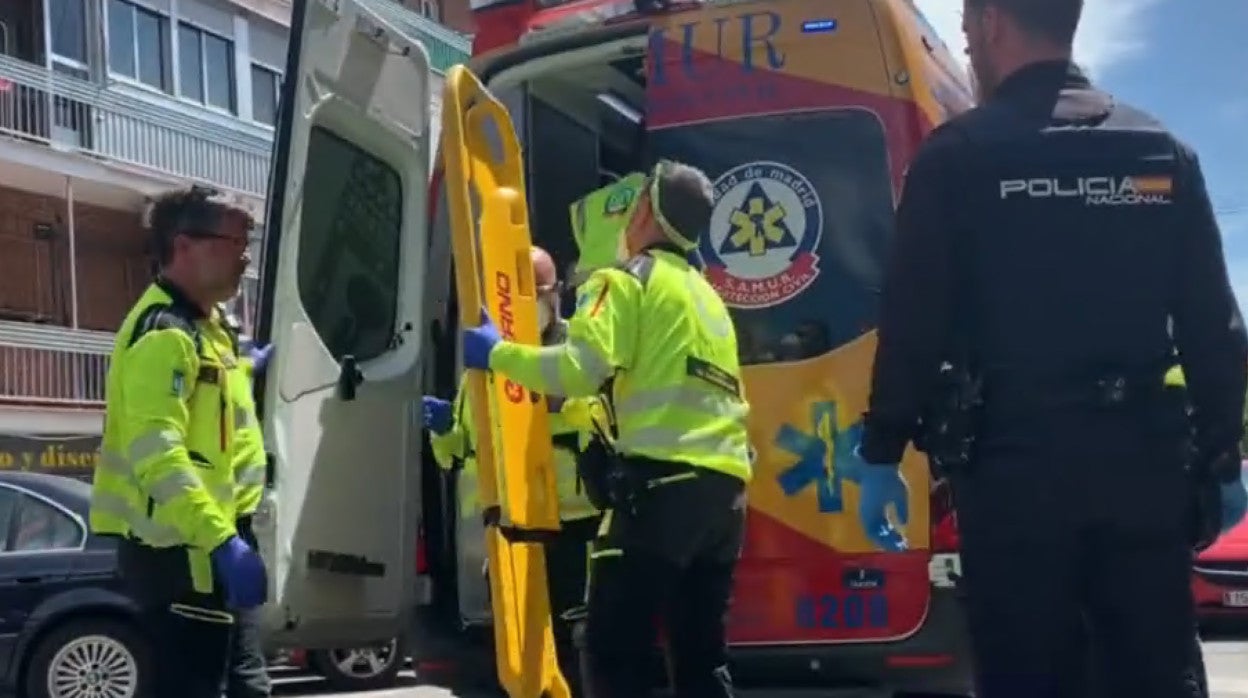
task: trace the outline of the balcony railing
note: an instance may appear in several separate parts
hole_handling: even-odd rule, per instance
[[[113,345],[113,333],[80,330],[23,323],[0,321],[0,403],[58,406],[103,407],[108,360]]]
[[[218,123],[113,91],[81,79],[57,73],[40,66],[0,55],[0,134],[47,144],[57,149],[74,151],[183,178],[203,181],[262,197],[266,191],[272,140],[230,129]]]

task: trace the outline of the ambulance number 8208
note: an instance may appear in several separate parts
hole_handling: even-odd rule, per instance
[[[885,595],[878,593],[863,594],[851,592],[844,595],[806,595],[798,597],[795,608],[797,626],[806,629],[824,628],[831,629],[883,628],[889,625],[888,599]]]

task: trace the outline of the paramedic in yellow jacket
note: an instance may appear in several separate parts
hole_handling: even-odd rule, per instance
[[[599,514],[586,497],[576,471],[577,454],[588,439],[589,420],[587,400],[565,401],[559,397],[546,396],[554,448],[561,529],[546,546],[549,591],[552,616],[558,621],[576,617],[584,602],[588,548],[599,523]],[[477,494],[476,440],[471,412],[466,403],[467,390],[462,380],[453,402],[427,397],[423,401],[425,425],[431,432],[431,442],[436,460],[444,470],[459,466],[459,515],[461,519],[482,515]],[[543,344],[559,344],[566,336],[565,323],[559,319],[559,286],[554,262],[545,250],[534,246],[531,253],[539,299],[539,321]],[[571,622],[555,622],[555,629],[561,665],[576,667],[571,644]]]
[[[481,326],[463,331],[464,366],[491,370],[539,393],[579,397],[603,394],[611,414],[615,459],[605,459],[601,478],[582,468],[588,489],[598,500],[604,493],[610,507],[592,554],[584,646],[586,692],[596,698],[649,696],[656,615],[662,615],[669,635],[676,695],[721,698],[733,695],[727,668],[724,621],[744,530],[745,488],[751,474],[745,403],[733,323],[721,298],[686,258],[711,221],[713,186],[701,170],[664,160],[650,173],[626,218],[625,239],[630,258],[624,263],[594,271],[578,291],[577,309],[568,324],[568,341],[558,346],[535,347],[504,341],[484,310]]]
[[[239,398],[235,414],[236,431],[233,464],[236,528],[240,537],[252,548],[258,550],[253,519],[262,499],[267,475],[267,457],[261,426],[256,417],[253,395],[253,381],[264,373],[273,345],[259,346],[249,338],[240,336],[241,360],[244,371],[230,374]],[[262,635],[261,608],[236,611],[226,685],[225,698],[269,698],[272,686],[269,676]],[[230,315],[235,330],[241,332],[241,325]]]
[[[153,651],[151,695],[158,697],[219,698],[226,673],[234,611],[257,607],[265,601],[267,586],[265,567],[257,552],[237,535],[234,472],[237,438],[236,411],[250,405],[250,395],[238,389],[236,374],[246,370],[239,358],[238,336],[226,323],[217,304],[235,296],[248,261],[247,246],[253,219],[243,208],[213,190],[196,187],[163,195],[151,206],[150,224],[160,272],[126,317],[118,331],[107,378],[105,423],[100,463],[94,474],[90,527],[95,534],[117,538],[120,571],[140,607]]]

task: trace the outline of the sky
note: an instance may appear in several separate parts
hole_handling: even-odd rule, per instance
[[[1075,59],[1091,72],[1093,80],[1122,100],[1155,115],[1198,152],[1221,228],[1229,272],[1242,308],[1248,309],[1248,69],[1248,46],[1241,44],[1248,21],[1248,0],[1085,0],[1084,16],[1075,43]],[[962,57],[965,44],[960,28],[962,0],[915,0],[955,56]]]

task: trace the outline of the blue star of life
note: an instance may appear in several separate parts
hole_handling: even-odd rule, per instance
[[[859,482],[861,462],[852,452],[861,435],[862,423],[858,421],[844,428],[840,427],[837,418],[837,404],[831,401],[820,401],[811,404],[811,432],[803,431],[790,424],[780,426],[773,443],[776,447],[793,455],[798,459],[796,463],[778,474],[777,481],[786,496],[793,497],[810,487],[815,487],[819,512],[831,514],[843,511],[843,482]]]

